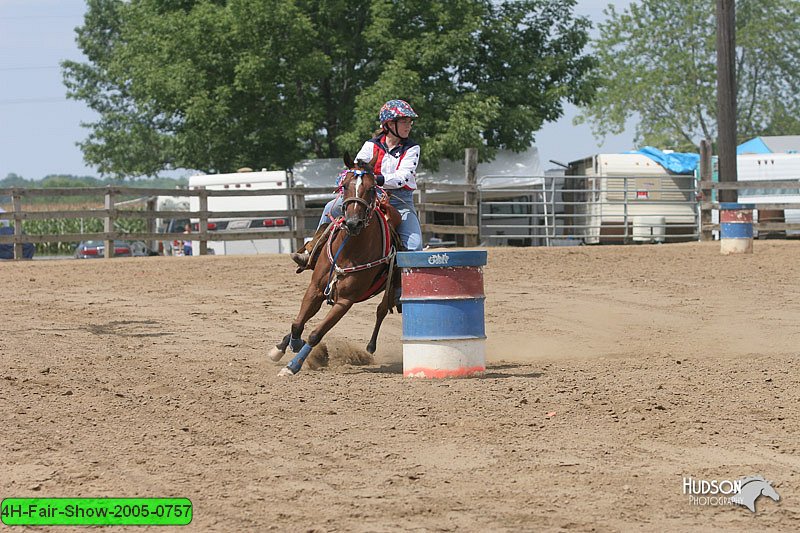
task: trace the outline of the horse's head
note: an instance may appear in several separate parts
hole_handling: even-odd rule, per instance
[[[356,236],[369,224],[376,204],[376,180],[373,168],[374,160],[368,163],[358,160],[354,162],[346,153],[343,159],[347,168],[346,174],[341,184],[343,197],[343,208],[345,219],[345,229],[349,235]]]
[[[779,501],[780,497],[776,490],[771,485],[769,481],[765,481],[765,484],[761,488],[761,495],[767,496],[775,501]]]
[[[750,476],[738,480],[741,484],[741,489],[738,494],[731,498],[733,502],[746,507],[752,512],[756,511],[755,505],[758,498],[762,495],[769,497],[775,501],[779,501],[780,497],[776,490],[772,487],[770,482],[765,480],[762,476]]]

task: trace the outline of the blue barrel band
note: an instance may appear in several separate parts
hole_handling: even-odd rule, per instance
[[[461,300],[428,300],[409,302],[403,301],[403,314],[402,329],[403,339],[411,339],[485,338],[484,313],[484,299],[473,298]]]
[[[755,204],[745,204],[728,202],[724,202],[719,204],[721,210],[748,210],[755,209]]]
[[[399,267],[434,268],[460,267],[467,266],[482,266],[487,264],[487,251],[464,251],[456,250],[452,251],[402,252],[397,253],[397,264]]]
[[[720,226],[720,239],[753,239],[753,228],[752,223],[722,223]]]

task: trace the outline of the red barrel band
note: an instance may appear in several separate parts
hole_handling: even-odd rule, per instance
[[[720,210],[720,223],[752,223],[753,219],[753,211],[748,209],[749,210]]]
[[[402,283],[402,293],[404,299],[427,299],[475,298],[484,296],[483,275],[482,267],[454,267],[450,268],[403,268]]]

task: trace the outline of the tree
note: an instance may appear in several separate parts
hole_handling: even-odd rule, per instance
[[[151,175],[174,167],[226,172],[241,166],[284,168],[305,157],[339,157],[344,149],[354,153],[377,126],[377,112],[384,101],[395,97],[409,100],[421,116],[413,134],[425,142],[424,158],[430,165],[442,157],[461,158],[465,147],[477,146],[483,159],[491,158],[498,148],[527,149],[544,122],[559,119],[565,102],[587,104],[594,91],[594,80],[586,74],[595,64],[584,52],[589,21],[573,15],[574,0],[531,0],[496,2],[484,0],[89,0],[84,25],[78,29],[78,43],[89,63],[64,62],[64,75],[69,97],[85,101],[100,117],[81,146],[87,162],[97,165],[101,173],[118,176]]]
[[[596,74],[601,80],[595,99],[584,109],[577,122],[590,121],[596,135],[620,134],[628,119],[637,115],[636,143],[685,150],[696,150],[700,139],[716,139],[716,97],[715,0],[639,0],[620,13],[611,4],[606,12],[607,21],[599,25],[600,36],[595,45],[599,65]],[[738,137],[740,141],[759,135],[797,134],[800,129],[800,53],[796,45],[800,38],[800,0],[738,0],[736,10],[736,60]]]

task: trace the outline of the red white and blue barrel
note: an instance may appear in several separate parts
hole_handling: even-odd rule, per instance
[[[485,372],[485,336],[483,267],[487,261],[487,251],[424,251],[424,252],[399,252],[397,261],[402,273],[402,310],[403,372],[406,377],[438,378],[471,376]]]
[[[729,203],[720,203],[720,231],[721,251],[722,255],[749,253],[753,253],[753,210],[755,206],[751,204]]]

